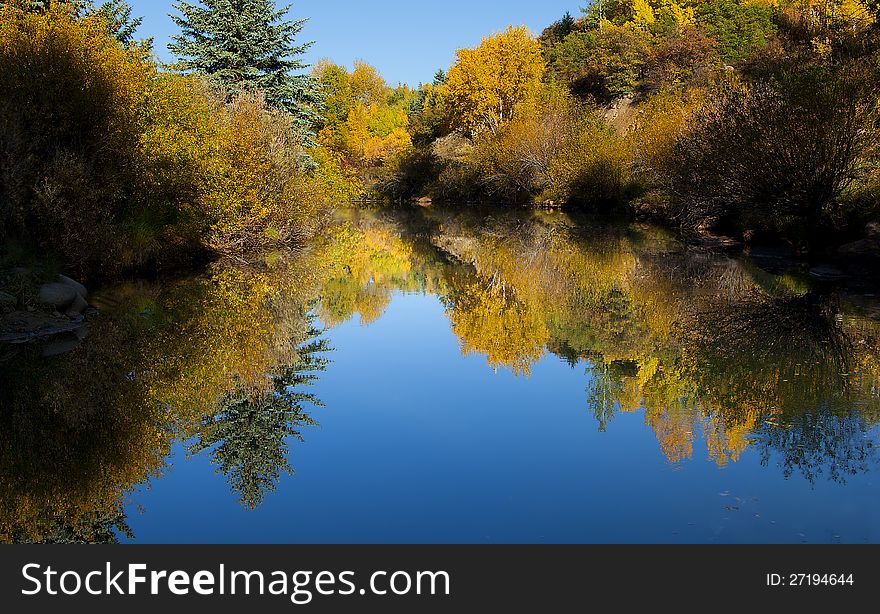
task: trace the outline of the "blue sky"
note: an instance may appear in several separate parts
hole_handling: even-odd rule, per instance
[[[452,62],[456,48],[476,46],[482,37],[510,25],[526,25],[536,34],[567,11],[576,16],[586,0],[443,0],[423,3],[416,0],[372,0],[361,2],[346,2],[330,0],[293,0],[291,15],[295,18],[310,18],[302,34],[303,39],[316,41],[306,57],[310,64],[321,58],[329,58],[338,63],[350,65],[357,59],[363,59],[377,67],[389,83],[403,82],[414,86],[423,81],[430,81],[437,68],[445,68]],[[157,54],[163,60],[170,60],[166,46],[176,27],[168,16],[172,9],[172,0],[131,0],[135,14],[145,17],[139,35],[155,37]]]

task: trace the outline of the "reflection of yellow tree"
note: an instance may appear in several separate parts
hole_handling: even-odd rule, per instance
[[[694,415],[686,406],[670,405],[661,412],[654,413],[650,412],[646,414],[646,420],[654,432],[660,444],[662,452],[670,462],[678,462],[692,457],[694,436]]]
[[[0,447],[0,542],[56,539],[65,534],[95,541],[103,531],[102,522],[118,516],[119,502],[125,491],[160,471],[170,443],[171,425],[151,401],[142,383],[126,377],[126,371],[136,363],[128,354],[130,340],[124,330],[108,322],[96,323],[91,334],[105,343],[87,345],[63,360],[41,361],[38,355],[29,359],[17,355],[13,364],[5,365],[0,376],[2,393]]]
[[[517,298],[515,291],[496,280],[477,279],[454,280],[451,285],[454,289],[448,302],[453,331],[458,336],[464,353],[483,353],[493,368],[508,367],[517,375],[530,373],[531,366],[543,357],[549,336],[541,313]]]
[[[836,318],[834,308],[813,302],[804,283],[790,275],[773,275],[742,261],[688,253],[661,231],[642,226],[597,230],[581,227],[565,216],[536,214],[491,216],[427,211],[434,227],[431,248],[442,253],[441,282],[433,287],[446,303],[450,320],[465,353],[483,353],[492,367],[506,367],[518,374],[527,374],[549,347],[573,363],[580,359],[591,362],[590,408],[603,426],[618,412],[642,412],[669,461],[692,458],[697,437],[701,432],[710,458],[721,465],[736,461],[766,428],[782,428],[812,408],[829,407],[847,411],[860,401],[860,414],[876,422],[880,407],[877,391],[880,334],[860,317]],[[354,289],[377,284],[388,292],[436,275],[437,260],[426,259],[414,240],[401,241],[393,226],[362,219],[352,245],[345,250]]]
[[[328,240],[290,262],[282,258],[273,265],[218,265],[202,278],[114,293],[118,307],[108,300],[87,341],[65,357],[49,361],[19,353],[0,367],[0,541],[62,539],[99,540],[124,527],[123,495],[161,471],[174,437],[206,436],[205,416],[214,416],[225,401],[271,399],[275,384],[267,375],[298,361],[297,344],[310,329],[306,315],[314,299],[326,324],[338,323],[359,312],[366,323],[380,315],[394,291],[431,291],[441,296],[464,352],[484,353],[490,365],[526,375],[549,347],[573,363],[585,359],[592,365],[591,409],[603,425],[618,411],[641,412],[671,462],[692,458],[697,434],[702,433],[711,459],[720,464],[735,462],[750,445],[781,454],[786,465],[813,476],[829,450],[855,464],[868,452],[859,430],[880,420],[880,326],[857,311],[811,297],[802,287],[723,259],[694,258],[645,230],[585,237],[565,216],[485,219],[461,214],[441,217],[431,241],[400,232],[396,222],[366,215],[329,234]],[[828,419],[807,420],[811,412]]]
[[[334,233],[332,266],[328,280],[324,283],[318,312],[322,320],[329,325],[336,325],[347,320],[355,313],[360,315],[362,324],[370,324],[380,317],[390,302],[392,293],[396,290],[413,291],[421,289],[417,278],[413,273],[412,249],[392,228],[348,225]]]
[[[166,286],[131,288],[120,294],[121,300],[107,300],[104,317],[92,323],[92,332],[78,349],[50,361],[18,354],[0,374],[0,541],[84,540],[113,539],[113,529],[124,529],[122,506],[125,494],[162,470],[173,439],[198,434],[202,418],[215,412],[220,402],[234,390],[257,397],[271,392],[267,373],[277,372],[296,358],[296,343],[308,333],[307,309],[316,291],[320,268],[306,256],[293,264],[245,269],[217,266],[211,275]]]
[[[746,263],[725,258],[690,254],[651,228],[635,227],[624,232],[579,230],[565,216],[515,215],[485,219],[469,215],[442,216],[434,244],[474,268],[475,272],[460,271],[447,296],[454,328],[466,351],[483,351],[494,365],[505,364],[524,374],[549,346],[569,360],[585,359],[592,363],[591,409],[603,427],[617,411],[643,411],[646,423],[653,429],[664,453],[672,462],[692,457],[697,434],[702,432],[710,458],[722,465],[737,460],[765,425],[785,425],[811,408],[826,407],[848,410],[860,399],[862,416],[876,416],[880,402],[876,394],[880,337],[874,328],[852,324],[865,319],[834,317],[834,309],[812,301],[805,285],[790,275],[773,275]]]
[[[758,423],[761,413],[754,408],[740,413],[735,421],[727,422],[723,414],[718,412],[707,412],[704,417],[703,429],[710,457],[721,466],[738,460],[749,444],[748,436],[753,432]]]

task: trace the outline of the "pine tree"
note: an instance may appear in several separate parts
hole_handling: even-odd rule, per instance
[[[75,16],[79,18],[89,15],[98,14],[107,22],[109,34],[125,46],[135,42],[134,36],[143,21],[142,17],[132,17],[132,6],[125,0],[108,0],[99,5],[95,4],[93,0],[55,0],[56,4],[69,6]],[[20,6],[29,11],[44,11],[51,5],[51,0],[29,0],[17,2]],[[152,49],[152,39],[146,39],[138,43],[144,48],[148,50]],[[7,3],[0,0],[0,6]]]
[[[134,36],[143,21],[142,17],[132,17],[132,6],[125,0],[107,0],[93,10],[106,20],[112,35],[125,46],[135,41]],[[141,42],[142,46],[148,49],[152,49],[152,37]]]
[[[296,73],[307,67],[300,58],[312,43],[295,44],[295,40],[306,20],[287,21],[289,6],[279,10],[273,0],[205,0],[195,3],[180,0],[173,5],[180,15],[171,15],[181,32],[168,47],[179,59],[178,67],[185,72],[201,73],[233,94],[246,89],[257,89],[263,91],[268,103],[291,114],[306,146],[313,146],[312,126],[320,119],[316,111],[322,104],[321,88],[312,76]]]

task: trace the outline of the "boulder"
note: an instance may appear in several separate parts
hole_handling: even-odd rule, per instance
[[[23,343],[33,339],[49,337],[65,333],[73,333],[84,326],[83,322],[74,322],[67,318],[56,318],[48,314],[36,312],[14,312],[0,317],[0,342]]]
[[[80,295],[73,286],[59,282],[43,284],[39,289],[38,298],[41,303],[47,306],[52,307],[59,311],[65,311],[75,300]]]
[[[86,300],[81,295],[77,294],[70,306],[69,306],[65,312],[66,316],[73,318],[81,317],[82,315],[89,306]]]
[[[880,239],[880,221],[872,221],[867,224],[865,230],[867,237],[876,239]]]
[[[880,257],[880,240],[871,238],[867,238],[843,245],[838,248],[838,253],[845,256],[856,257]]]
[[[64,275],[58,275],[58,282],[71,287],[84,299],[88,297],[88,291],[86,287],[82,284]]]

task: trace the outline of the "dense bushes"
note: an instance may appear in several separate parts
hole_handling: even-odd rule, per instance
[[[225,104],[216,92],[197,79],[162,74],[153,81],[148,106],[149,122],[142,135],[143,189],[150,195],[149,210],[166,210],[169,237],[184,246],[199,241],[212,248],[222,250],[255,248],[292,241],[306,233],[320,195],[315,182],[307,177],[301,166],[302,149],[294,137],[290,118],[282,112],[269,109],[260,93],[243,93]]]
[[[733,81],[719,88],[710,101],[695,117],[692,126],[677,141],[672,149],[667,179],[670,192],[679,201],[678,220],[691,226],[733,217],[736,227],[790,230],[789,226],[803,222],[815,231],[829,215],[843,193],[862,173],[862,166],[875,154],[878,143],[876,91],[866,71],[849,68],[809,67],[768,80],[745,85]]]
[[[576,203],[606,206],[619,204],[631,185],[631,154],[629,140],[617,134],[601,120],[593,108],[554,88],[546,88],[535,96],[519,103],[513,118],[498,128],[497,132],[485,131],[473,140],[456,131],[426,146],[418,147],[398,164],[394,182],[385,183],[386,190],[398,196],[421,194],[449,202],[489,202],[528,205],[558,205]]]
[[[270,109],[256,91],[231,97],[198,79],[160,71],[143,50],[114,40],[99,13],[76,17],[56,3],[46,12],[22,12],[20,1],[0,5],[0,231],[56,252],[73,272],[112,272],[149,263],[173,261],[196,249],[239,250],[289,243],[307,234],[320,202],[429,197],[452,202],[498,202],[526,205],[618,206],[691,229],[768,231],[804,240],[797,228],[864,223],[878,209],[877,26],[858,0],[823,5],[722,0],[679,4],[665,0],[609,0],[577,20],[568,16],[535,38],[524,28],[508,28],[457,54],[455,64],[418,89],[389,86],[371,66],[358,61],[352,71],[325,61],[312,74],[325,91],[325,116],[315,127],[319,146],[306,153],[288,114]]]
[[[325,181],[330,194],[335,200],[362,200],[373,196],[375,186],[395,174],[398,161],[412,149],[412,138],[407,128],[410,123],[408,113],[415,93],[406,86],[390,87],[373,67],[361,61],[356,62],[353,71],[325,60],[314,67],[313,75],[326,94],[326,105],[318,136],[319,147],[312,153],[318,164],[319,174]]]
[[[415,112],[415,148],[396,161],[394,178],[383,183],[386,191],[397,197],[417,195],[457,202],[485,201],[520,204],[617,203],[629,185],[629,155],[627,141],[599,120],[595,106],[576,99],[566,88],[543,82],[544,66],[538,41],[530,37],[524,28],[511,28],[487,38],[475,49],[460,51],[448,75],[439,75],[432,84],[422,87]],[[430,123],[433,139],[423,137]],[[506,78],[515,73],[518,79]]]
[[[102,266],[111,261],[103,252],[105,247],[123,242],[116,220],[118,203],[124,200],[136,164],[142,109],[146,100],[150,74],[148,64],[107,36],[106,24],[93,16],[77,23],[67,12],[57,8],[47,14],[25,14],[10,3],[0,8],[0,207],[5,233],[26,233],[64,255],[76,269],[88,264]]]
[[[538,198],[551,182],[551,168],[561,153],[569,147],[578,134],[581,122],[580,111],[571,100],[551,93],[536,101],[522,104],[517,115],[500,130],[497,136],[484,138],[479,141],[475,152],[475,162],[481,167],[484,186],[487,193],[503,201],[526,202]]]
[[[137,47],[124,47],[108,34],[107,25],[99,14],[76,18],[65,5],[54,4],[44,12],[24,12],[13,2],[0,7],[0,228],[5,237],[18,236],[60,256],[68,269],[77,274],[109,274],[152,261],[165,261],[201,249],[237,249],[289,242],[305,231],[314,208],[313,182],[299,167],[300,149],[285,115],[268,109],[258,94],[245,94],[227,105],[220,94],[194,78],[164,73]]]
[[[522,103],[519,115],[505,126],[498,136],[478,143],[475,150],[476,162],[480,167],[483,186],[488,195],[506,201],[542,204],[588,204],[604,206],[618,204],[629,184],[630,151],[627,140],[617,134],[601,120],[591,108],[550,88],[540,98]]]
[[[691,231],[718,231],[746,237],[783,236],[804,247],[816,247],[830,235],[808,236],[832,225],[838,238],[859,235],[880,210],[880,123],[877,92],[880,33],[870,3],[854,0],[819,3],[792,1],[711,0],[678,4],[667,0],[609,0],[586,9],[580,20],[567,16],[548,27],[536,41],[542,48],[544,70],[522,28],[487,37],[477,49],[460,51],[449,73],[420,88],[412,111],[414,151],[394,163],[395,176],[383,184],[395,198],[427,196],[445,201],[600,207],[617,205],[635,215],[648,216]],[[530,85],[502,95],[489,76],[515,72]],[[463,90],[474,104],[462,104]],[[517,44],[500,44],[513,37]]]

